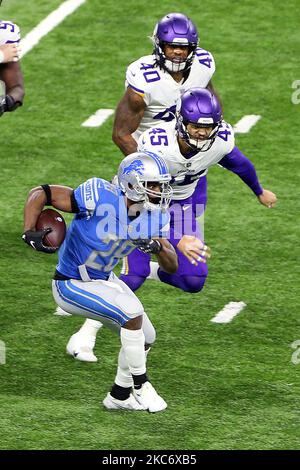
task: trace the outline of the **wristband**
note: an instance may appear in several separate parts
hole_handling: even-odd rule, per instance
[[[45,185],[41,185],[41,187],[45,193],[46,197],[46,204],[44,205],[51,206],[52,206],[52,200],[51,189],[49,185],[47,184],[43,184]]]

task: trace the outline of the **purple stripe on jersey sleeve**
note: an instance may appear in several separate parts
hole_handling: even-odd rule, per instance
[[[235,146],[233,150],[219,161],[220,165],[238,175],[250,188],[256,196],[262,195],[263,189],[259,182],[256,172],[255,168],[252,162]]]
[[[144,91],[139,89],[135,87],[131,84],[129,82],[128,86],[129,84],[129,88],[130,86],[131,88],[139,93],[140,93],[144,94],[145,92]]]

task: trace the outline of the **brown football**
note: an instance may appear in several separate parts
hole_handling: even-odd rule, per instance
[[[65,237],[66,233],[66,224],[64,219],[60,213],[53,209],[44,209],[41,213],[37,221],[36,226],[36,230],[44,230],[50,228],[53,230],[43,238],[43,242],[45,246],[53,247],[58,249],[62,243]]]

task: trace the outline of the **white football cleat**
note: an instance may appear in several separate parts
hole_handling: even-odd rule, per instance
[[[94,355],[93,350],[96,341],[96,337],[89,335],[89,336],[80,334],[82,333],[76,332],[78,333],[73,334],[70,339],[66,347],[66,352],[73,357],[78,360],[85,362],[97,362],[98,360],[96,356]]]
[[[142,386],[140,389],[134,389],[133,394],[137,401],[146,409],[150,412],[158,412],[163,410],[167,408],[167,404],[162,397],[158,395],[151,383],[147,381]]]
[[[145,410],[145,408],[136,400],[132,394],[125,400],[119,400],[113,397],[112,397],[110,393],[108,393],[106,397],[103,401],[103,404],[106,409],[111,410],[121,410],[138,411]]]

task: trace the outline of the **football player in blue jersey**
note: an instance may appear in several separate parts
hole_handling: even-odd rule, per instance
[[[23,240],[32,247],[40,251],[51,252],[54,248],[46,247],[43,242],[46,231],[36,231],[36,222],[45,205],[51,205],[57,209],[76,214],[69,228],[65,239],[59,251],[59,259],[53,282],[53,293],[56,303],[66,312],[97,320],[120,334],[121,346],[115,383],[102,403],[108,409],[147,410],[151,412],[161,411],[167,407],[166,402],[157,393],[147,377],[146,370],[146,352],[155,339],[155,330],[138,299],[128,286],[116,277],[112,271],[117,262],[137,247],[144,252],[155,254],[160,265],[166,272],[173,273],[178,269],[177,256],[173,247],[166,239],[169,221],[168,207],[172,193],[169,183],[171,178],[166,165],[160,157],[150,152],[139,152],[126,157],[121,163],[118,173],[119,187],[99,178],[92,178],[74,190],[65,186],[45,185],[31,189],[25,207]],[[206,256],[200,244],[194,251],[195,261]]]

